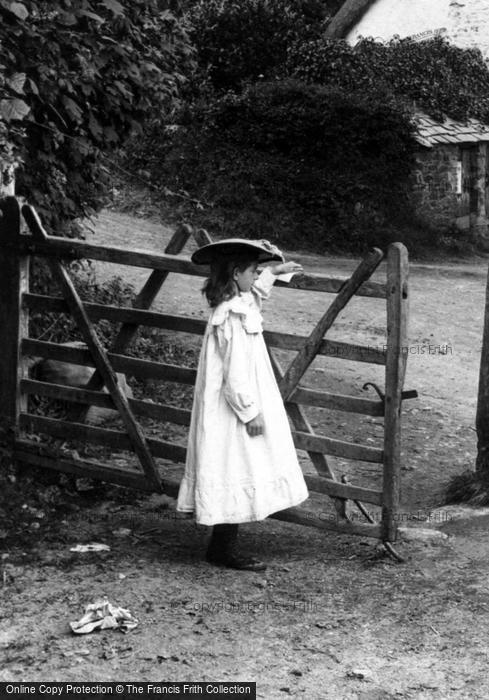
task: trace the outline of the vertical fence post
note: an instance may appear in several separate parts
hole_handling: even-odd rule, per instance
[[[402,243],[394,243],[389,246],[387,260],[387,348],[385,378],[384,450],[382,529],[382,537],[384,541],[392,542],[396,540],[397,526],[397,516],[399,505],[400,479],[401,417],[402,391],[407,355],[408,281],[408,259],[407,250]]]
[[[21,338],[28,335],[28,311],[22,306],[22,294],[28,291],[29,279],[29,257],[19,254],[17,246],[21,232],[20,205],[14,197],[8,197],[0,200],[0,323],[2,343],[2,349],[0,365],[0,428],[4,445],[7,450],[13,450],[13,439],[19,432],[18,421],[19,413],[24,410],[27,399],[20,392],[20,379],[27,375],[27,361],[22,359],[20,351]]]
[[[485,303],[483,333],[479,372],[476,419],[477,445],[476,471],[481,478],[486,478],[489,474],[489,268],[486,279]]]

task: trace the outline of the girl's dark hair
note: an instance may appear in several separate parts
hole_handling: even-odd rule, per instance
[[[222,302],[233,298],[236,294],[236,287],[233,278],[233,273],[236,268],[242,273],[249,266],[257,261],[257,256],[252,252],[248,255],[244,255],[229,257],[224,256],[212,262],[210,266],[210,276],[203,285],[202,292],[206,297],[210,306],[213,308],[217,306]]]

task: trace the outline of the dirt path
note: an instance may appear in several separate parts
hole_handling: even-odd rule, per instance
[[[0,680],[128,680],[150,681],[205,680],[256,680],[260,699],[298,697],[310,699],[469,698],[489,696],[487,625],[489,600],[489,517],[444,525],[451,538],[438,544],[399,543],[406,564],[394,564],[371,540],[342,537],[269,520],[241,528],[243,543],[270,563],[264,575],[217,570],[201,561],[208,530],[175,517],[168,499],[130,494],[125,501],[110,494],[104,501],[78,496],[58,521],[42,521],[23,547],[11,545],[4,553],[0,637]],[[457,266],[415,266],[411,270],[411,348],[447,345],[452,351],[411,350],[406,385],[418,389],[421,398],[405,406],[404,433],[403,506],[406,513],[420,518],[437,502],[448,477],[473,463],[475,452],[474,418],[486,269],[483,262]],[[276,289],[266,317],[268,327],[302,333],[311,328],[327,302],[326,295],[292,292]],[[133,611],[141,625],[125,636],[111,630],[82,637],[72,636],[66,624],[82,616],[84,605],[103,595]],[[162,250],[171,232],[158,225],[105,211],[97,225],[97,240]],[[385,320],[379,300],[356,300],[340,318],[333,338],[383,345]],[[346,393],[360,393],[363,381],[382,380],[378,368],[323,357],[315,364],[310,380]],[[170,277],[156,307],[204,317],[206,310],[197,293],[202,280]],[[375,420],[326,416],[310,413],[317,430],[377,442],[381,431]],[[307,269],[345,276],[356,266],[353,260],[295,254]],[[108,543],[111,552],[79,555],[69,551],[73,543],[93,541]],[[123,278],[140,287],[149,272],[134,270]],[[362,484],[377,477],[366,469],[354,475]],[[109,276],[109,264],[98,267],[100,278]],[[337,460],[339,474],[351,468]]]

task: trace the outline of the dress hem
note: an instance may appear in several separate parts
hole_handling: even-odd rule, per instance
[[[196,525],[213,526],[217,524],[234,524],[255,522],[264,520],[273,514],[289,508],[295,507],[310,498],[307,492],[305,496],[283,505],[268,509],[262,513],[250,513],[231,516],[223,516],[219,518],[195,518]],[[195,513],[195,509],[177,508],[177,512],[188,513]]]

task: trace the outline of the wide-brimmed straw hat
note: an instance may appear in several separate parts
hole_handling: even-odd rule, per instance
[[[193,253],[191,257],[192,262],[196,264],[209,264],[216,259],[224,256],[230,258],[234,256],[251,255],[259,262],[278,261],[282,262],[284,258],[281,252],[275,245],[264,239],[256,240],[235,238],[221,240],[217,242],[208,244],[203,246]]]

